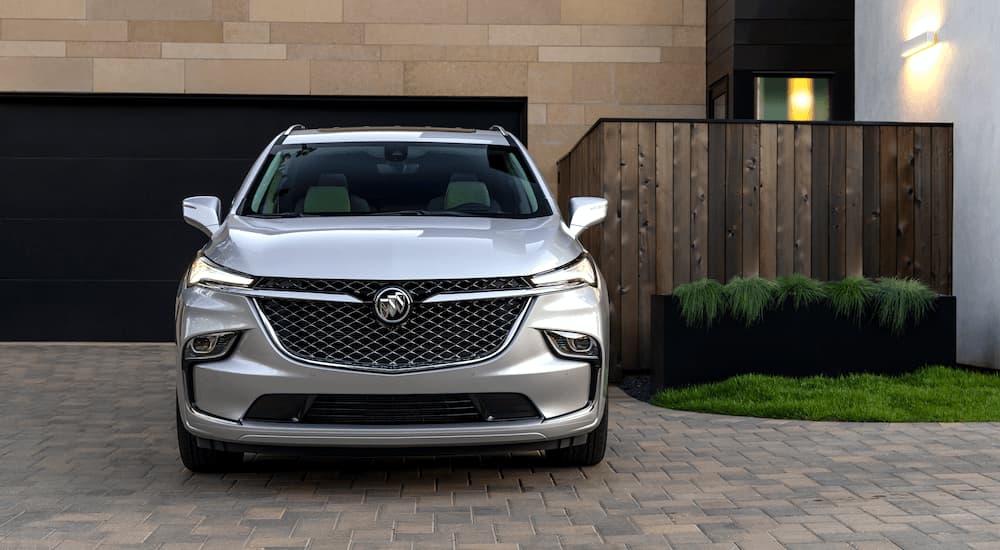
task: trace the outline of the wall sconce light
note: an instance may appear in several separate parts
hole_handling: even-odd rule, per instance
[[[903,43],[903,51],[901,55],[904,58],[909,57],[919,52],[934,46],[938,40],[937,32],[929,31],[920,34],[908,40]]]

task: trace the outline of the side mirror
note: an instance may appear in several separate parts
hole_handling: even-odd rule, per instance
[[[220,223],[221,202],[219,198],[212,196],[197,196],[184,199],[183,204],[183,217],[186,223],[200,230],[210,237],[218,230]]]
[[[576,197],[569,200],[569,212],[570,216],[569,231],[574,238],[578,237],[582,232],[588,228],[602,223],[606,219],[608,202],[606,199],[593,197]]]

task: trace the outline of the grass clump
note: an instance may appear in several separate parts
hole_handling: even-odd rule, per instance
[[[710,279],[702,279],[676,287],[673,294],[679,302],[681,309],[681,315],[685,320],[688,326],[695,327],[710,327],[717,318],[722,314],[724,307],[724,299],[723,286],[717,281]]]
[[[776,281],[778,286],[777,295],[775,300],[778,305],[789,303],[797,310],[803,307],[819,303],[826,298],[822,284],[816,280],[801,274],[794,274],[778,277]]]
[[[749,327],[762,320],[764,314],[772,308],[778,289],[778,284],[773,281],[757,277],[747,278],[736,277],[724,286],[724,295],[731,315],[736,319],[743,322]]]
[[[823,289],[831,307],[836,315],[840,317],[850,319],[860,324],[866,310],[876,294],[876,286],[871,280],[857,277],[824,283]]]
[[[876,314],[880,324],[894,334],[900,334],[908,323],[919,323],[933,306],[933,301],[937,295],[925,285],[917,280],[906,278],[883,278],[876,283],[874,291]]]
[[[937,295],[919,280],[905,278],[883,278],[876,282],[858,277],[824,283],[800,274],[781,276],[775,281],[755,277],[747,278],[736,277],[725,285],[710,279],[703,279],[679,286],[674,292],[681,306],[681,315],[690,327],[709,327],[725,312],[749,327],[761,321],[766,313],[775,307],[790,303],[795,309],[826,302],[837,316],[859,323],[869,314],[877,319],[880,325],[894,334],[901,334],[908,324],[918,324],[932,308]]]
[[[908,422],[955,422],[1000,421],[1000,375],[933,366],[900,376],[857,374],[837,378],[823,377],[793,378],[752,374],[734,377],[721,382],[667,390],[654,396],[653,404],[673,409],[745,416],[791,419],[837,421]]]

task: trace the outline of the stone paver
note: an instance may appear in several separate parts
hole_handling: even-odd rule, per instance
[[[173,429],[172,345],[50,345],[2,344],[0,358],[0,548],[161,548],[166,549],[257,548],[638,548],[801,549],[1000,548],[1000,424],[876,424],[814,423],[717,416],[662,410],[613,392],[609,456],[605,464],[584,470],[550,468],[535,454],[487,458],[279,459],[258,457],[243,471],[222,475],[192,475],[182,467],[176,453]]]

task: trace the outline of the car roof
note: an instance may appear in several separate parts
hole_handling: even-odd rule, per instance
[[[359,127],[304,129],[294,130],[288,133],[282,143],[294,145],[301,144],[367,142],[415,142],[499,145],[510,145],[503,131],[458,128],[414,127],[393,126],[391,127]]]

